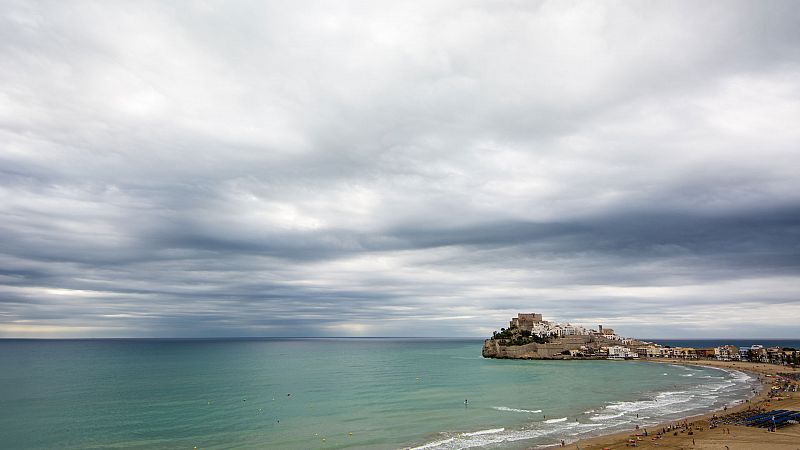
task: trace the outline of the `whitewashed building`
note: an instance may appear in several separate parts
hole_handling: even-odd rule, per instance
[[[638,354],[630,349],[626,347],[622,346],[609,346],[608,349],[608,359],[631,359],[638,358]]]

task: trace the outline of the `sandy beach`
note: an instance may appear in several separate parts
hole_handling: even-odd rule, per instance
[[[800,393],[785,393],[769,398],[778,373],[800,373],[800,369],[796,369],[770,364],[732,361],[696,360],[650,359],[653,362],[675,364],[699,365],[746,371],[758,376],[763,385],[763,389],[755,397],[738,405],[706,414],[661,424],[647,428],[649,436],[641,436],[644,430],[634,430],[586,439],[567,444],[566,447],[581,450],[642,448],[655,449],[669,449],[762,450],[800,450],[800,425],[792,425],[772,433],[762,428],[733,425],[724,425],[709,429],[709,421],[715,417],[719,418],[744,412],[749,409],[758,410],[787,409],[800,411]],[[659,433],[672,425],[678,427],[665,433]]]

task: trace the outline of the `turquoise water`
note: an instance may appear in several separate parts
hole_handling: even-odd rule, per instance
[[[705,410],[745,397],[752,388],[752,380],[742,373],[639,362],[585,361],[519,361],[482,359],[480,340],[364,339],[270,339],[262,340],[111,340],[55,341],[0,340],[0,437],[3,448],[26,449],[55,448],[219,449],[248,448],[324,449],[461,448],[523,448],[608,430],[633,427]]]

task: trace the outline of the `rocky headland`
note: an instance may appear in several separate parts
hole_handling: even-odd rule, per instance
[[[482,354],[485,358],[531,359],[635,359],[639,356],[629,348],[646,344],[637,340],[616,335],[613,329],[605,329],[601,326],[596,330],[574,325],[544,321],[540,313],[521,314],[511,320],[508,328],[503,328],[484,342]]]

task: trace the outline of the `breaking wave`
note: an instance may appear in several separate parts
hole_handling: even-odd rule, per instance
[[[495,428],[497,429],[492,429],[482,430],[474,432],[468,433],[464,433],[463,436],[478,436],[482,435],[499,433],[505,430],[504,428]]]
[[[557,423],[566,421],[568,418],[566,417],[562,417],[564,418],[550,419],[546,420],[543,422],[549,424],[553,423]]]
[[[499,411],[513,412],[526,413],[541,413],[542,411],[541,409],[537,410],[530,410],[514,408],[507,407],[501,406],[493,406],[492,408]]]

